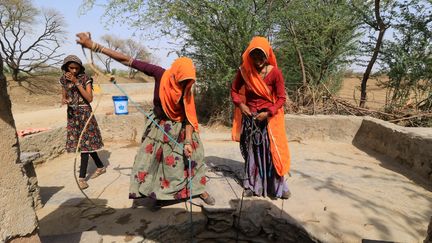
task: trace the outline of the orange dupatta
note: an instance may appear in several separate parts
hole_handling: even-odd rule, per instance
[[[165,71],[161,79],[159,94],[161,101],[162,107],[166,115],[173,121],[180,122],[186,118],[191,124],[193,126],[194,130],[198,132],[198,121],[195,108],[194,97],[191,88],[196,79],[196,73],[194,65],[191,59],[184,57],[182,57],[175,60],[169,69]],[[184,89],[185,90],[183,98],[184,110],[182,105],[180,102],[183,90],[181,82],[186,80],[191,78],[191,80]]]
[[[263,98],[273,103],[275,102],[275,94],[271,94],[267,86],[254,66],[249,54],[254,49],[260,49],[266,54],[269,64],[277,68],[277,63],[276,58],[270,45],[266,38],[262,37],[254,37],[251,41],[248,47],[242,56],[243,62],[240,68],[242,76],[248,89]],[[283,176],[290,170],[290,154],[285,129],[285,121],[283,107],[281,107],[273,116],[268,118],[267,128],[269,137],[271,154],[273,163],[278,175]],[[240,137],[242,122],[242,115],[240,110],[237,106],[234,112],[234,116],[232,132],[232,139],[236,141],[240,141]],[[244,88],[243,86],[240,93],[245,102],[244,92]]]

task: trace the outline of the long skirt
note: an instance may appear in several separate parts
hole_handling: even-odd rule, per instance
[[[67,128],[66,151],[69,152],[75,152],[78,144],[78,141],[82,131],[92,112],[91,106],[78,106],[74,107],[68,106],[67,111]],[[79,151],[85,153],[93,152],[101,149],[104,145],[102,141],[101,133],[96,120],[93,115],[82,135],[80,143]]]
[[[206,179],[205,173],[207,168],[204,162],[204,148],[197,132],[193,132],[192,137],[192,142],[193,152],[190,161],[192,169],[191,175],[189,175],[189,160],[184,156],[183,148],[178,146],[158,127],[149,119],[147,119],[143,136],[143,140],[135,159],[130,179],[130,184],[129,199],[135,199],[145,197],[149,197],[158,200],[175,200],[188,198],[192,193],[192,196],[201,194],[205,191]],[[169,120],[157,120],[153,113],[150,118],[154,119],[165,132],[178,143],[183,145],[185,137],[185,124],[180,122],[176,122]],[[191,181],[192,192],[190,192],[190,186],[189,181]]]
[[[267,131],[267,120],[262,121],[254,120],[249,117],[243,116],[242,127],[242,131],[240,139],[240,147],[242,155],[245,161],[245,175],[246,177],[243,182],[244,189],[249,189],[253,191],[255,195],[262,196],[281,197],[283,193],[288,191],[288,185],[284,177],[278,175],[273,164],[270,149],[269,139]]]

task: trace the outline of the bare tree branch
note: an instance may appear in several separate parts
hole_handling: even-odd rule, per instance
[[[58,53],[62,40],[64,32],[62,28],[64,23],[63,18],[59,13],[53,10],[44,10],[40,11],[33,6],[30,0],[4,0],[4,4],[0,5],[0,30],[2,34],[0,37],[0,44],[1,50],[5,57],[4,60],[12,72],[12,76],[13,80],[17,81],[19,72],[31,74],[36,70],[41,70],[59,64],[63,55],[62,53]],[[36,25],[37,22],[42,23],[42,29],[40,33],[36,33],[28,30],[33,30],[38,29]],[[36,20],[41,17],[41,21]]]

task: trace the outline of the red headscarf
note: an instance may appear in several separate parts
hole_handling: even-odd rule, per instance
[[[160,96],[162,107],[166,115],[173,121],[180,122],[186,118],[192,125],[195,131],[198,131],[198,121],[195,108],[194,97],[191,88],[196,79],[196,73],[194,65],[191,59],[184,57],[176,59],[169,69],[165,71],[161,79],[159,94]],[[182,86],[182,82],[186,80],[190,80],[184,88]],[[180,101],[184,90],[183,100],[184,110]]]
[[[242,76],[248,89],[258,95],[262,98],[274,103],[276,99],[275,94],[271,93],[266,84],[257,71],[250,56],[250,52],[255,49],[259,49],[264,52],[270,65],[277,67],[277,62],[271,46],[266,38],[262,37],[254,37],[251,41],[248,47],[242,56],[243,63],[240,68]],[[268,118],[268,123],[267,127],[270,143],[270,150],[272,157],[272,161],[278,174],[283,177],[290,169],[290,154],[285,129],[285,121],[283,108],[280,108],[273,116]],[[242,121],[241,122],[242,116],[238,106],[235,111],[233,125],[232,134],[233,140],[239,141]]]

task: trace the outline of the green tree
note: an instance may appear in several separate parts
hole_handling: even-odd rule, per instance
[[[293,93],[293,98],[302,105],[306,105],[323,96],[327,89],[332,92],[337,91],[342,80],[342,74],[346,67],[352,63],[352,57],[357,54],[359,34],[358,30],[359,24],[358,17],[352,13],[350,6],[347,1],[296,0],[284,1],[282,5],[277,8],[281,10],[275,13],[278,18],[275,33],[275,43],[279,64],[283,71],[288,87]]]
[[[159,30],[156,34],[169,35],[181,44],[177,54],[190,56],[195,61],[198,72],[197,93],[197,105],[201,117],[227,121],[230,114],[226,108],[231,106],[230,95],[230,85],[241,63],[241,55],[254,35],[266,36],[274,45],[278,58],[279,66],[283,71],[289,88],[296,89],[301,85],[310,86],[314,89],[323,89],[322,84],[329,86],[332,91],[336,90],[341,77],[340,73],[349,62],[349,57],[356,49],[356,21],[349,8],[347,1],[297,0],[288,1],[248,0],[214,0],[210,1],[192,0],[129,1],[111,0],[106,3],[105,7],[108,18],[114,22],[123,18],[128,25],[141,29],[157,26]],[[93,0],[84,2],[83,8],[90,8],[97,3]],[[315,96],[319,97],[319,92],[313,92]]]
[[[373,67],[378,59],[379,54],[384,41],[384,37],[387,30],[391,27],[391,23],[396,13],[397,1],[391,0],[373,0],[375,2],[359,0],[353,0],[352,3],[355,11],[362,16],[363,26],[365,30],[372,30],[379,33],[377,37],[371,36],[369,42],[366,42],[365,46],[367,50],[363,53],[367,55],[372,52],[371,57],[364,72],[361,82],[361,96],[359,106],[364,108],[367,98],[367,82],[370,76]],[[373,48],[369,47],[373,44]]]
[[[149,24],[154,27],[158,25],[157,35],[167,35],[182,43],[181,48],[177,51],[177,55],[185,55],[191,57],[195,62],[198,76],[196,102],[201,120],[205,120],[209,118],[218,118],[225,119],[230,114],[226,112],[231,105],[229,93],[230,83],[241,62],[241,55],[251,38],[255,35],[265,35],[269,32],[272,25],[268,1],[259,0],[227,1],[223,0],[213,1],[190,0],[186,1],[175,0],[163,1],[150,1],[146,3],[142,1],[127,2],[111,0],[105,6],[108,16],[113,22],[118,18],[126,19],[128,25],[138,28],[147,28]],[[91,7],[95,2],[85,2],[84,7]]]
[[[393,111],[402,109],[408,105],[413,104],[416,109],[432,112],[432,13],[432,3],[427,0],[414,0],[412,1],[400,3],[398,7],[398,17],[394,25],[394,38],[384,46],[383,55],[383,62],[390,81],[383,83],[388,90],[387,103],[386,111]]]
[[[45,68],[61,63],[63,54],[58,52],[64,34],[63,27],[63,17],[58,13],[53,10],[48,10],[40,11],[34,7],[31,1],[27,0],[3,0],[0,4],[0,45],[4,58],[5,62],[11,70],[13,80],[17,81],[19,72],[23,72],[29,74],[33,71]],[[36,34],[33,30],[38,22],[42,24],[42,31]]]
[[[197,67],[199,81],[197,85],[197,102],[201,118],[208,118],[221,121],[227,121],[232,111],[226,107],[231,107],[230,92],[230,85],[241,63],[241,55],[254,35],[265,35],[269,33],[272,25],[271,10],[265,1],[205,1],[196,0],[192,1],[177,1],[177,5],[173,10],[176,20],[184,26],[174,37],[182,38],[184,44],[179,54],[188,56],[194,59]],[[190,10],[186,12],[182,9]]]

